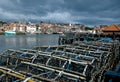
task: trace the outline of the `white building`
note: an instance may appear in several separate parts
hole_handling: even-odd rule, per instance
[[[31,25],[27,25],[26,30],[26,32],[31,33],[37,32],[36,31],[36,26],[33,24],[29,24]]]

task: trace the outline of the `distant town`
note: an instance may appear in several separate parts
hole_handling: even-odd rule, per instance
[[[35,23],[27,22],[29,23],[21,22],[6,22],[0,21],[0,34],[4,34],[8,32],[22,34],[31,33],[29,34],[40,33],[50,34],[65,33],[85,33],[100,34],[113,34],[113,32],[120,34],[120,26],[119,24],[103,25],[96,26],[90,27],[86,25],[82,24],[71,24],[55,23],[57,24],[53,23],[44,23],[46,22]]]

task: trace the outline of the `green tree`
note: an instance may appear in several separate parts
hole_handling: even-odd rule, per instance
[[[93,28],[91,27],[85,27],[85,30],[93,30]]]
[[[3,24],[2,20],[1,22],[0,20],[0,26],[4,25]]]

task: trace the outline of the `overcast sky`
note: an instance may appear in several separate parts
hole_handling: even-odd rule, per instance
[[[6,20],[4,21],[13,20],[19,20],[30,21],[28,20],[37,21],[48,21],[52,22],[69,23],[77,23],[91,25],[108,24],[120,24],[120,0],[0,0],[0,20]]]

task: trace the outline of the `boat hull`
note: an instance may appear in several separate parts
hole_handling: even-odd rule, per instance
[[[5,35],[16,35],[16,32],[14,31],[5,31]]]

